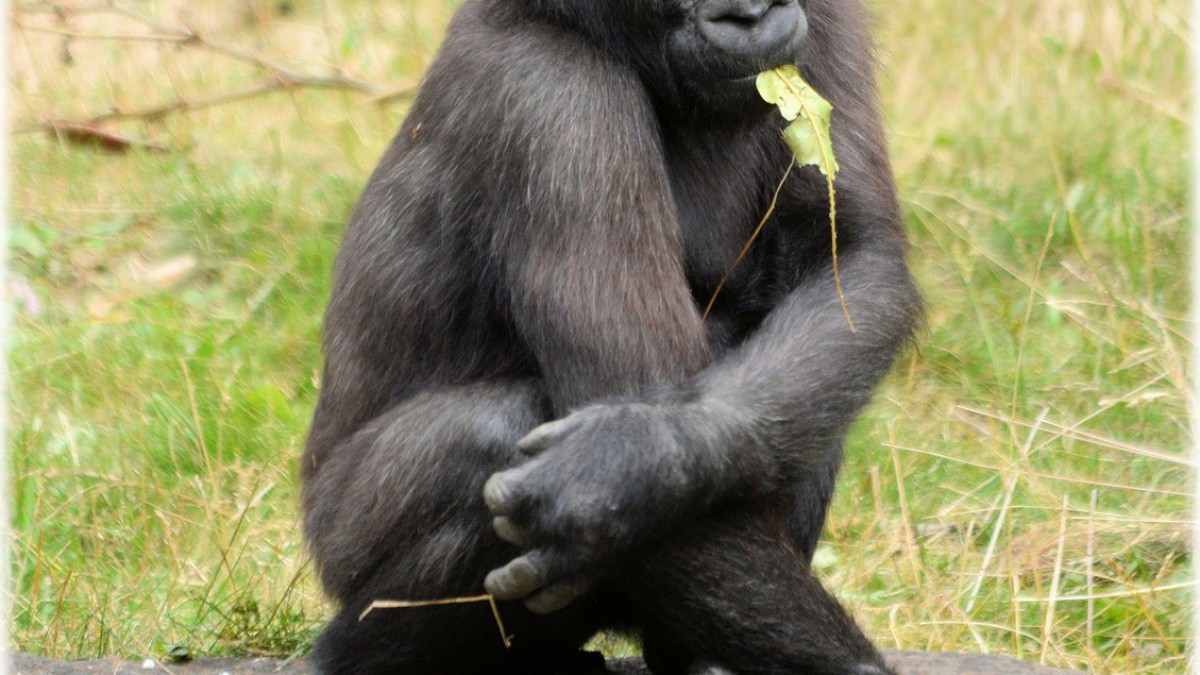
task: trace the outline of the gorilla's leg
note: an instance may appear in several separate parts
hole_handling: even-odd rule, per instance
[[[810,563],[817,547],[819,538],[825,522],[829,505],[833,497],[836,479],[842,458],[842,442],[839,438],[829,451],[821,454],[824,461],[824,467],[815,469],[801,489],[795,490],[791,499],[791,508],[787,518],[787,528],[795,545],[795,549],[803,558],[806,563]]]
[[[475,384],[424,393],[392,409],[328,452],[309,478],[305,494],[308,532],[323,579],[342,603],[342,609],[316,642],[314,658],[321,673],[369,674],[402,672],[408,675],[482,675],[495,672],[540,673],[548,668],[561,669],[598,626],[589,599],[547,618],[531,614],[518,602],[501,604],[501,614],[514,645],[506,649],[487,603],[375,610],[360,621],[359,614],[374,600],[423,600],[481,595],[485,574],[514,556],[513,548],[495,536],[481,490],[489,475],[523,461],[515,441],[543,420],[543,403],[539,388],[529,382]]]
[[[784,518],[764,514],[761,507],[730,506],[721,513],[685,529],[613,577],[612,582],[638,615],[645,631],[647,661],[657,675],[681,675],[704,665],[742,675],[773,675],[785,673],[806,673],[836,675],[883,675],[889,672],[881,657],[841,605],[821,585],[809,571],[806,560],[790,545]]]

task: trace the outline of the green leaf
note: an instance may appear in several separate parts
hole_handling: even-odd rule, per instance
[[[784,138],[800,165],[815,165],[825,175],[831,179],[835,177],[839,168],[833,151],[831,136],[831,125],[832,105],[804,80],[795,66],[786,65],[760,73],[755,80],[760,95],[766,101],[777,106],[782,116],[792,122],[784,131]]]
[[[804,80],[795,66],[790,64],[760,73],[756,78],[756,85],[761,97],[769,103],[776,105],[783,117],[791,122],[783,132],[784,139],[799,165],[815,165],[826,178],[830,208],[830,223],[832,262],[835,285],[850,332],[856,331],[847,306],[841,284],[838,261],[836,214],[836,200],[834,180],[839,169],[833,150],[831,132],[832,105]]]
[[[839,169],[833,150],[831,132],[832,105],[804,80],[795,65],[786,65],[760,73],[756,78],[756,86],[762,98],[777,107],[784,118],[792,122],[782,134],[799,165],[815,165],[825,176],[828,190],[832,265],[836,290],[849,330],[856,331],[846,303],[839,272],[837,243],[835,177]],[[706,320],[732,271],[741,262],[774,211],[779,194],[790,175],[794,163],[789,165],[775,192],[767,211],[732,265],[718,284],[701,318]]]

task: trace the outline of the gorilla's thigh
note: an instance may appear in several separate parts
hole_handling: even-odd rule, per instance
[[[403,672],[418,675],[486,674],[511,662],[521,662],[529,672],[536,672],[537,662],[558,660],[577,649],[598,627],[589,601],[548,618],[530,614],[520,602],[504,603],[500,609],[509,634],[516,636],[512,650],[504,647],[496,622],[486,602],[375,610],[360,620],[360,613],[375,600],[432,600],[481,595],[485,573],[511,558],[515,549],[495,536],[482,496],[482,485],[490,475],[523,461],[515,441],[544,419],[543,402],[537,383],[526,380],[482,383],[428,391],[396,407],[368,442],[395,449],[394,463],[384,466],[375,478],[388,483],[388,492],[403,493],[403,510],[386,536],[374,538],[373,567],[359,571],[354,591],[344,598],[343,609],[320,637],[313,655],[323,673]],[[369,499],[364,496],[342,496],[346,499]]]
[[[810,572],[805,555],[798,551],[787,529],[792,499],[781,496],[776,503],[719,506],[713,515],[690,526],[631,564],[624,574],[611,580],[621,597],[633,607],[644,630],[647,663],[660,675],[681,675],[697,664],[714,663],[740,675],[789,671],[789,665],[820,654],[839,663],[873,663],[875,651],[847,613]]]

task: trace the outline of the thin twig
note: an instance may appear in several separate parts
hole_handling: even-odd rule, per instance
[[[497,604],[493,595],[485,593],[485,595],[449,598],[420,601],[388,600],[377,600],[368,605],[359,616],[360,622],[375,609],[416,608],[485,602],[489,603],[503,642],[506,648],[510,648],[512,644],[512,637],[507,632],[502,621]]]
[[[180,32],[177,28],[161,22],[146,14],[125,5],[114,2],[109,2],[109,9],[110,12],[136,21],[158,32],[163,33]],[[191,29],[186,33],[195,33]]]
[[[15,8],[15,13],[52,13],[60,18],[84,14],[110,13],[126,18],[149,29],[151,33],[90,33],[61,28],[36,26],[14,21],[16,29],[59,35],[68,39],[93,39],[123,41],[147,41],[200,49],[222,57],[247,64],[266,73],[269,79],[257,84],[191,101],[182,99],[131,110],[114,110],[83,120],[47,120],[13,129],[13,134],[60,130],[64,127],[92,126],[119,120],[158,120],[171,114],[189,112],[235,102],[273,92],[302,88],[351,90],[369,95],[368,102],[379,103],[410,96],[415,90],[414,85],[384,87],[347,74],[338,69],[333,74],[323,75],[299,71],[287,67],[258,53],[207,39],[194,29],[167,25],[135,9],[116,3],[75,7],[53,3],[33,3]]]
[[[702,315],[702,321],[708,317],[719,295],[732,274],[746,256],[750,248],[775,210],[779,196],[784,185],[796,163],[795,160],[791,160],[783,176],[777,185],[767,210],[732,264],[727,270],[714,291]]]
[[[1095,578],[1094,573],[1095,551],[1094,547],[1095,539],[1095,519],[1098,491],[1092,489],[1089,509],[1087,547],[1086,573],[1087,579],[1087,607],[1086,632],[1089,649],[1094,643],[1095,595]]]
[[[1016,603],[1012,603],[1013,624],[1013,636],[1012,653],[1017,654],[1021,653],[1020,646],[1020,638],[1027,635],[1023,632],[1021,616],[1021,607]],[[1012,595],[1014,598],[1018,596],[1020,591],[1020,572],[1014,572],[1010,575],[1012,590]],[[1026,636],[1031,640],[1037,640],[1032,634]]]
[[[994,555],[996,547],[1010,508],[1021,473],[1013,467],[1014,471],[1007,480],[1000,510],[993,528],[987,549],[972,588],[965,612],[969,615],[974,608],[978,596]],[[1026,441],[1019,453],[1018,464],[1023,463],[1027,460],[1029,450],[1033,443],[1048,410],[1043,410],[1039,416],[1036,424],[1031,428]]]
[[[1054,568],[1051,584],[1049,603],[1046,611],[1042,634],[1042,645],[1040,663],[1046,665],[1059,595],[1059,591],[1062,574],[1062,569],[1069,509],[1069,495],[1064,493],[1062,503],[1062,511],[1059,536]]]
[[[1076,424],[1066,425],[1043,419],[1042,424],[1051,430],[1055,431],[1054,438],[1064,437],[1097,445],[1103,447],[1162,461],[1168,462],[1193,469],[1200,468],[1200,464],[1188,457],[1171,454],[1160,450],[1136,445],[1078,429]],[[959,410],[1009,424],[1029,428],[1032,424],[1017,418],[961,404],[955,407]],[[1047,443],[1040,443],[1034,450],[1044,447]]]
[[[836,198],[833,175],[827,173],[826,178],[828,197],[830,206],[829,211],[831,242],[831,249],[832,267],[836,291],[847,325],[852,333],[858,332],[850,314],[841,282],[838,252],[836,214]],[[825,149],[823,144],[818,144],[824,157]],[[826,165],[830,163],[831,158],[825,157]],[[815,121],[810,117],[810,123],[815,125]]]
[[[1020,475],[1026,477],[1088,485],[1095,487],[1103,487],[1159,495],[1168,495],[1186,497],[1191,497],[1193,493],[1183,490],[1178,490],[1153,486],[1139,485],[1064,475],[1059,475],[1026,469],[1019,469]],[[896,445],[897,448],[905,451],[934,457],[952,462],[1000,473],[1004,473],[1016,469],[1014,466],[1003,467],[912,446]]]
[[[14,20],[11,26],[16,29],[59,36],[75,40],[145,41],[178,44],[185,44],[191,41],[193,36],[174,34],[140,33],[92,33],[25,24]]]
[[[408,98],[414,95],[419,85],[411,83],[403,85],[397,86],[376,93],[361,101],[361,104],[366,105],[384,104],[392,101],[398,99]]]
[[[913,551],[913,545],[920,546],[912,526],[913,520],[908,503],[906,485],[900,463],[899,454],[896,447],[894,425],[888,424],[889,447],[892,458],[894,474],[896,479],[897,491],[904,533],[904,551],[907,555],[913,576],[913,584],[919,588],[922,582],[921,565],[917,555]]]
[[[210,40],[204,37],[197,31],[191,28],[181,29],[163,24],[148,16],[127,6],[113,3],[112,12],[138,22],[160,34],[177,36],[183,44],[195,45],[206,50],[253,66],[266,71],[278,79],[298,83],[314,76],[292,70],[275,61],[269,59],[260,54]],[[370,83],[339,73],[331,78],[321,79],[335,79],[343,83],[344,88],[355,88],[368,93],[376,92],[379,88]]]
[[[1124,590],[1087,594],[1060,595],[1054,599],[1056,603],[1069,602],[1085,602],[1089,600],[1108,599],[1124,599],[1143,595],[1160,593],[1181,590],[1189,590],[1195,587],[1195,581],[1188,581],[1145,588],[1133,588]],[[1038,604],[1049,601],[1047,598],[1028,596],[1020,596],[1015,598],[1015,602],[1023,604]]]
[[[18,135],[36,132],[57,130],[63,127],[74,127],[91,126],[114,121],[139,120],[156,121],[175,113],[193,112],[258,96],[272,92],[289,90],[297,88],[323,89],[348,89],[359,90],[358,86],[336,77],[305,76],[298,79],[286,81],[275,79],[269,79],[255,85],[203,98],[191,100],[180,99],[172,102],[153,105],[142,108],[129,110],[115,110],[80,121],[68,120],[48,120],[14,129],[11,134]]]
[[[36,13],[62,15],[67,13],[79,15],[94,13],[104,13],[114,11],[111,3],[107,2],[88,5],[75,5],[67,6],[52,2],[37,2],[17,5],[10,7],[13,14],[30,13]]]

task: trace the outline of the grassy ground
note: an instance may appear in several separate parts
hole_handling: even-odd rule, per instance
[[[902,362],[856,430],[820,560],[821,573],[883,646],[999,652],[1098,673],[1184,672],[1190,611],[1188,400],[1186,158],[1189,107],[1184,0],[1015,0],[1003,3],[915,0],[878,6],[884,97],[917,271],[931,308],[922,346]],[[200,653],[303,653],[326,611],[299,542],[295,466],[317,386],[319,317],[328,292],[330,261],[352,201],[407,106],[404,97],[303,89],[112,128],[173,150],[109,154],[36,133],[15,136],[10,294],[14,299],[10,457],[14,594],[10,631],[13,647],[60,656],[159,655],[176,644]],[[261,81],[262,71],[198,46],[62,35],[147,32],[134,18],[103,13],[69,17],[19,10],[9,43],[15,126],[179,100],[194,101]],[[191,22],[208,40],[267,56],[297,70],[327,74],[331,63],[385,91],[415,82],[437,45],[451,0],[239,2],[151,0],[137,5],[171,27]]]

